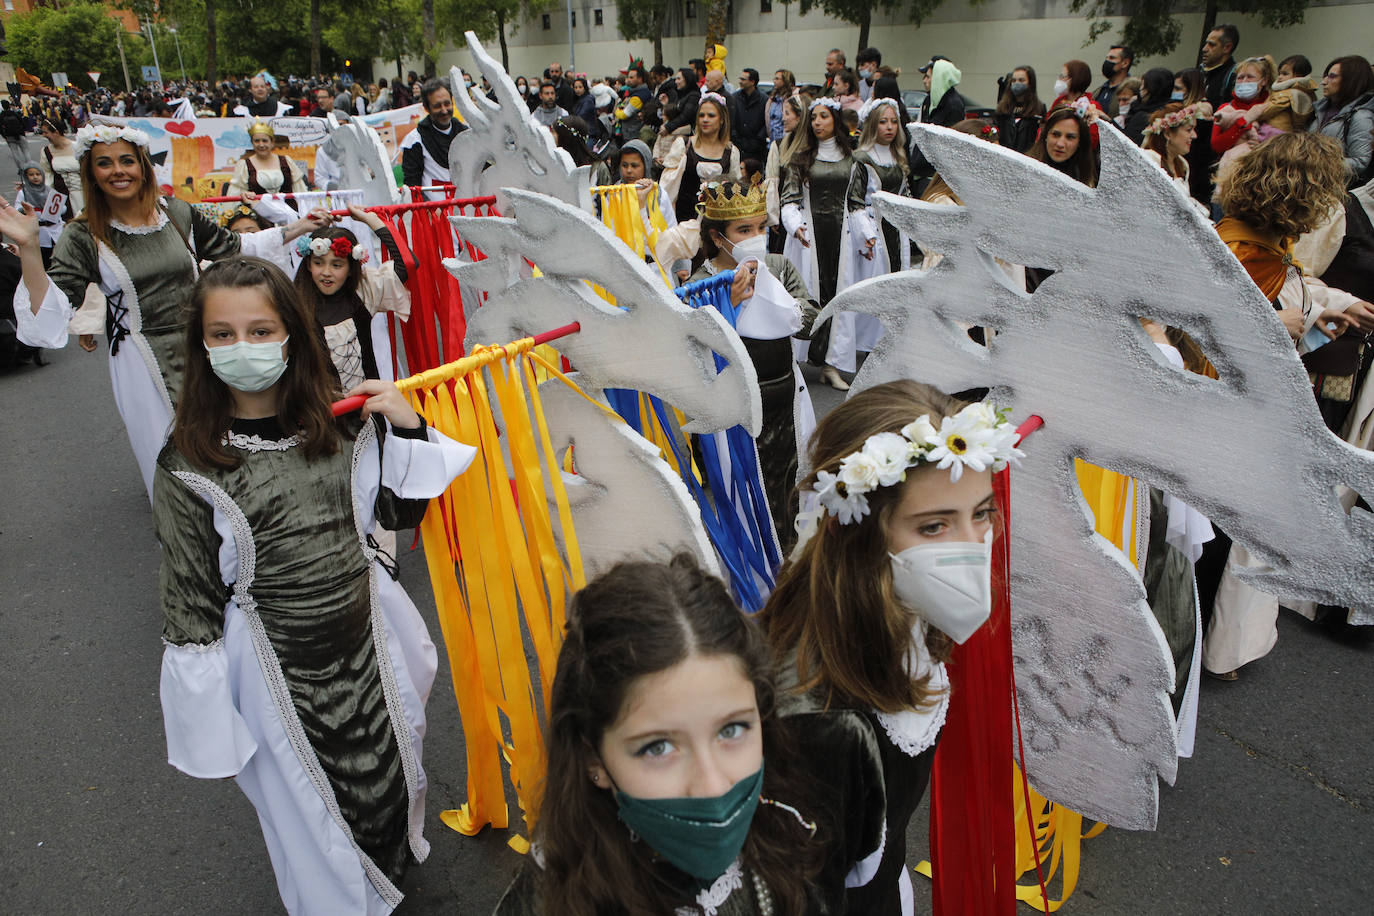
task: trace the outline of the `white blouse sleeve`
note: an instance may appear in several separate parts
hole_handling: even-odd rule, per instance
[[[426,429],[426,439],[414,439],[393,435],[387,435],[381,470],[381,484],[401,498],[410,499],[431,499],[443,493],[452,481],[469,467],[477,453],[475,448],[455,441],[430,427]]]
[[[795,235],[797,229],[803,225],[804,221],[804,215],[802,210],[797,204],[785,204],[781,210],[781,218],[782,224],[787,235]]]
[[[409,291],[395,274],[394,262],[388,261],[375,268],[364,268],[362,273],[363,279],[363,301],[370,314],[375,315],[385,311],[392,312],[403,321],[407,321],[411,310],[411,296]]]
[[[230,685],[228,656],[222,639],[207,645],[165,645],[160,682],[160,695],[170,764],[188,775],[199,778],[222,778],[235,776],[255,753],[257,745],[235,705]]]
[[[27,345],[44,349],[59,349],[65,346],[69,332],[69,324],[73,316],[72,304],[56,283],[49,280],[47,290],[36,315],[32,309],[32,304],[27,286],[22,280],[15,290],[13,301],[18,341]]]

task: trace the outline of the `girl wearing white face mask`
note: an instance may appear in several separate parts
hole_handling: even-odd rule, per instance
[[[689,281],[703,280],[726,270],[736,270],[730,299],[740,310],[736,325],[756,368],[763,406],[763,427],[756,441],[766,495],[779,537],[785,540],[796,508],[790,497],[796,479],[798,456],[814,426],[814,413],[806,384],[794,360],[790,336],[810,325],[818,310],[799,272],[786,257],[766,252],[768,217],[763,183],[724,182],[708,186],[702,194],[700,223],[701,253],[705,259]]]
[[[782,714],[812,713],[819,708],[862,713],[882,751],[887,798],[886,846],[876,858],[859,864],[871,879],[851,897],[849,912],[911,914],[913,904],[905,842],[909,820],[923,797],[949,697],[944,663],[952,640],[963,642],[988,618],[991,608],[990,546],[997,514],[991,473],[1020,454],[1012,447],[1015,431],[987,404],[965,405],[926,386],[907,380],[876,386],[856,395],[821,420],[811,441],[810,474],[800,485],[806,502],[797,524],[800,542],[779,574],[777,586],[760,616],[781,669]]]
[[[1216,110],[1210,141],[1213,150],[1219,157],[1243,141],[1259,142],[1282,131],[1273,127],[1267,128],[1262,126],[1267,115],[1271,114],[1269,104],[1270,88],[1275,80],[1276,67],[1271,57],[1252,57],[1237,65],[1233,98]],[[1262,131],[1262,137],[1254,134],[1255,128]],[[1277,116],[1281,112],[1276,108],[1272,113]]]
[[[161,693],[169,762],[189,776],[235,779],[257,809],[285,908],[290,914],[389,913],[402,897],[396,886],[408,866],[428,853],[423,831],[425,779],[420,757],[425,705],[438,659],[420,616],[376,550],[376,527],[409,528],[419,524],[428,503],[468,466],[476,452],[427,428],[394,385],[371,379],[349,392],[369,396],[361,414],[334,419],[329,408],[338,383],[309,311],[284,273],[266,260],[245,257],[219,262],[205,271],[191,295],[184,337],[185,380],[169,442],[156,460],[152,511],[162,550],[160,589],[164,618]]]

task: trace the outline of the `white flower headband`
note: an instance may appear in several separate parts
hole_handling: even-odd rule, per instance
[[[897,100],[890,98],[877,98],[875,97],[864,103],[859,112],[859,120],[861,124],[865,124],[869,117],[877,113],[878,109],[884,106],[889,106],[893,108],[894,112],[901,112],[898,107]]]
[[[824,106],[838,112],[842,107],[842,103],[836,99],[828,97],[819,97],[811,102],[808,111],[813,110],[819,106]]]
[[[78,129],[74,139],[75,155],[78,160],[96,143],[107,144],[122,140],[147,150],[150,142],[149,136],[141,130],[127,126],[120,126],[105,124],[90,124]]]
[[[995,473],[1016,462],[1025,454],[1015,447],[1017,432],[1008,419],[1009,409],[998,410],[984,402],[969,405],[952,417],[943,417],[939,430],[935,428],[926,414],[901,428],[901,433],[882,432],[869,437],[862,448],[842,459],[837,474],[819,470],[813,490],[819,501],[816,517],[822,508],[845,525],[858,521],[869,512],[867,493],[875,489],[904,482],[908,469],[923,462],[936,464],[939,469],[949,469],[951,481],[959,481],[965,467],[977,471],[991,468]]]
[[[704,91],[701,97],[702,101],[709,99],[714,101],[720,105],[723,108],[728,110],[728,104],[725,98],[718,93],[711,91]]]

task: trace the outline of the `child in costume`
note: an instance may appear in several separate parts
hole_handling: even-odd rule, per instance
[[[847,745],[845,759],[832,758],[835,770],[854,774],[845,786],[823,785],[799,768],[808,758],[805,738],[783,734],[774,712],[773,665],[761,633],[734,605],[724,584],[683,554],[670,563],[622,562],[577,593],[569,607],[566,638],[558,658],[548,715],[548,764],[530,856],[495,911],[500,916],[621,916],[699,912],[728,916],[835,913],[843,906],[845,867],[880,846],[882,826],[881,793],[857,796],[881,777],[875,746]]]
[[[805,507],[798,521],[799,544],[785,564],[761,617],[780,669],[780,709],[786,717],[845,709],[859,716],[881,749],[886,797],[886,843],[858,869],[869,882],[849,892],[848,913],[912,913],[912,889],[905,856],[908,823],[924,793],[949,698],[944,659],[952,641],[963,642],[987,620],[991,610],[990,553],[996,510],[991,474],[1018,456],[1013,427],[988,403],[964,404],[928,387],[906,380],[875,386],[855,395],[819,422],[811,441],[810,473],[801,485]],[[844,746],[821,751],[821,759],[845,759]]]
[[[410,312],[410,294],[404,285],[408,275],[405,263],[414,263],[413,255],[405,251],[377,215],[350,204],[350,216],[370,227],[391,255],[390,260],[376,267],[367,266],[371,255],[350,230],[339,227],[324,227],[297,241],[297,252],[302,259],[295,273],[295,285],[314,317],[340,379],[340,390],[348,390],[366,379],[393,379],[390,340],[381,312],[390,311],[405,322]]]
[[[376,526],[409,527],[419,523],[428,503],[469,465],[476,451],[428,429],[392,384],[368,380],[352,391],[369,396],[361,414],[334,419],[329,406],[338,384],[306,310],[287,276],[264,259],[240,256],[211,266],[193,289],[185,331],[185,383],[170,440],[157,459],[152,510],[162,550],[160,589],[165,642],[160,689],[170,764],[193,777],[235,779],[257,809],[285,908],[290,914],[388,914],[403,898],[396,885],[410,863],[427,857],[423,823],[426,778],[421,763],[425,705],[438,660],[417,609],[377,559],[369,537]]]

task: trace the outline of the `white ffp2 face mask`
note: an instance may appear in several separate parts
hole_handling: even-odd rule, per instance
[[[942,542],[915,545],[897,554],[890,554],[894,588],[897,597],[903,604],[961,645],[989,619],[991,611],[991,553],[993,534],[989,530],[982,543]]]
[[[731,254],[739,265],[746,260],[751,258],[761,260],[767,252],[767,234],[760,233],[736,243],[731,243]]]
[[[289,337],[282,340],[259,343],[240,341],[230,345],[206,348],[211,369],[227,386],[238,391],[253,393],[264,391],[278,381],[287,367],[287,361],[282,352]]]

